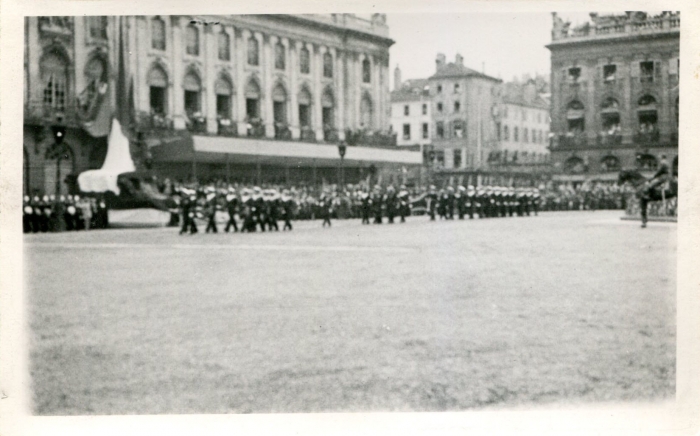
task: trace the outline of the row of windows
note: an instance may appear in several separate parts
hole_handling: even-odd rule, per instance
[[[402,136],[403,140],[411,140],[411,125],[409,124],[403,124],[402,132]],[[422,126],[421,136],[422,134],[422,139],[429,139],[429,124],[427,123],[422,123],[421,128]]]
[[[421,111],[422,115],[427,115],[428,108],[427,104],[422,104]],[[404,105],[404,116],[410,116],[410,106],[408,105]]]
[[[520,136],[520,131],[518,126],[512,128],[512,142],[534,143],[538,143],[542,144],[546,143],[548,135],[547,131],[523,128],[522,131],[522,136]],[[504,125],[502,128],[502,136],[499,132],[498,140],[502,139],[505,141],[511,141],[510,129],[508,125]]]
[[[630,76],[634,78],[638,78],[640,83],[653,83],[661,74],[661,65],[660,61],[654,61],[644,60],[646,61],[633,62],[630,66]],[[618,74],[616,64],[603,65],[600,78],[605,82],[612,82],[616,81]],[[582,67],[574,66],[565,70],[566,75],[565,80],[571,84],[576,84],[580,82],[582,77]],[[669,75],[677,75],[680,67],[679,58],[673,58],[669,60]]]
[[[504,151],[493,151],[489,153],[488,162],[493,163],[501,162],[504,163],[543,163],[548,162],[550,158],[549,154],[530,152],[523,152],[503,150]],[[435,150],[435,166],[441,168],[445,168],[445,155],[452,154],[453,160],[451,168],[459,168],[468,167],[475,164],[475,157],[474,153],[470,153],[465,150],[458,149]],[[463,154],[466,158],[466,162],[463,162]]]
[[[453,93],[458,94],[460,91],[460,84],[458,83],[454,83],[452,89],[453,89]],[[443,91],[443,84],[437,84],[436,88],[436,92],[440,95]]]
[[[165,23],[159,16],[152,19],[152,48],[156,50],[166,50],[166,38]],[[185,33],[186,37],[186,53],[191,56],[200,56],[200,43],[199,30],[193,23],[186,27]],[[260,66],[260,53],[259,40],[251,35],[246,42],[247,64],[253,66]],[[218,59],[224,61],[230,61],[230,36],[223,29],[217,34]],[[286,70],[286,47],[279,41],[274,47],[274,69],[281,70]],[[309,51],[306,47],[302,47],[299,53],[299,70],[301,74],[310,74],[311,68],[311,59]],[[333,78],[333,55],[327,52],[323,56],[323,76],[327,78]],[[371,65],[369,59],[364,59],[362,63],[362,79],[364,83],[371,83]]]
[[[461,110],[461,103],[458,101],[454,101],[453,106],[453,112],[458,114]],[[443,113],[444,107],[442,102],[438,102],[436,106],[437,112],[439,113]]]

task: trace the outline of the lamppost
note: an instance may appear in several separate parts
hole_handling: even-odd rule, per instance
[[[340,158],[340,179],[339,184],[344,187],[344,155],[345,157],[347,147],[344,141],[341,141],[338,146],[338,150]]]

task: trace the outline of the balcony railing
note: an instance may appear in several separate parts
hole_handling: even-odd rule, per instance
[[[622,142],[622,135],[618,133],[608,134],[610,133],[599,133],[597,136],[597,144],[600,146],[607,146],[620,145]]]
[[[338,131],[335,129],[327,127],[328,128],[324,128],[323,134],[325,143],[326,142],[333,143],[339,142],[339,138]]]
[[[587,145],[587,138],[585,133],[567,133],[565,134],[559,134],[554,137],[554,141],[553,148],[572,148],[583,147]]]
[[[187,130],[193,133],[205,134],[207,132],[206,119],[202,117],[195,117],[187,119],[186,126]]]
[[[300,141],[313,143],[316,142],[316,138],[315,133],[311,127],[307,126],[302,126],[300,132]]]
[[[247,136],[250,137],[261,138],[265,136],[265,127],[262,120],[256,120],[254,121],[249,121],[247,127]]]
[[[229,119],[218,119],[217,122],[217,135],[221,136],[230,137],[238,137],[238,131],[237,124]]]
[[[274,128],[275,131],[274,134],[275,139],[290,140],[292,139],[291,131],[287,125],[282,123],[275,123]]]
[[[394,147],[397,145],[396,134],[390,133],[386,133],[377,131],[373,132],[369,132],[362,130],[358,130],[354,131],[348,128],[345,135],[347,144],[350,145],[364,146],[379,147]]]
[[[158,131],[168,131],[173,130],[173,123],[171,119],[165,115],[153,113],[142,112],[138,112],[136,116],[136,130],[143,132]]]
[[[655,130],[650,132],[639,132],[635,134],[634,139],[635,143],[639,145],[651,145],[659,143],[659,130]]]

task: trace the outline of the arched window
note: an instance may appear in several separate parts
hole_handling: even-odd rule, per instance
[[[303,87],[300,92],[298,96],[298,104],[299,124],[302,128],[311,126],[310,108],[312,100],[311,94],[306,87]]]
[[[601,159],[601,167],[603,171],[618,171],[620,168],[620,160],[616,157],[611,155],[607,155]]]
[[[638,167],[643,170],[652,171],[657,169],[658,162],[656,158],[650,154],[641,154],[636,157],[636,162]]]
[[[167,96],[168,80],[167,75],[163,69],[158,66],[154,66],[150,71],[147,79],[149,90],[150,109],[153,114],[164,115],[167,113]]]
[[[91,38],[100,39],[107,39],[107,29],[108,21],[107,17],[103,16],[98,16],[96,17],[88,17],[89,29],[89,33]]]
[[[285,49],[284,45],[279,41],[275,46],[275,69],[284,70],[286,67],[286,56]]]
[[[326,52],[324,55],[323,60],[323,76],[327,78],[332,78],[333,76],[333,57],[330,53]]]
[[[287,93],[283,85],[278,83],[274,88],[272,92],[273,112],[274,122],[280,124],[287,125]]]
[[[260,116],[260,107],[259,103],[260,97],[260,88],[258,84],[255,80],[250,80],[246,86],[245,90],[246,106],[246,116],[250,121],[255,120],[259,120]]]
[[[503,130],[503,137],[506,141],[510,140],[509,127],[506,125],[504,125]]]
[[[321,98],[322,112],[322,124],[325,129],[334,128],[335,124],[334,115],[334,98],[331,89],[326,88],[323,93]]]
[[[585,122],[584,118],[585,114],[585,110],[583,104],[577,100],[572,100],[567,106],[567,114],[566,112],[568,127],[568,132],[574,134],[574,135],[581,134],[585,131]]]
[[[259,44],[257,39],[252,35],[247,42],[247,59],[248,65],[255,66],[259,66]]]
[[[658,130],[657,126],[658,122],[658,118],[656,100],[652,95],[643,95],[638,101],[638,113],[639,133],[645,136],[649,136],[649,140],[655,138],[658,134]]]
[[[229,79],[224,76],[220,76],[215,83],[216,105],[217,118],[222,119],[231,119],[231,98],[233,91],[233,87]]]
[[[199,31],[194,24],[189,24],[186,29],[186,52],[188,55],[197,56],[199,55]]]
[[[68,73],[68,63],[62,55],[56,52],[51,52],[44,56],[40,62],[40,71],[43,88],[43,101],[44,105],[52,109],[61,111],[65,109],[67,97]]]
[[[158,50],[166,50],[166,32],[165,21],[159,17],[154,17],[151,22],[151,32],[152,48]]]
[[[616,99],[609,97],[604,100],[601,106],[601,116],[603,133],[610,135],[618,135],[621,129],[620,124],[619,104]]]
[[[195,73],[191,72],[185,76],[183,81],[184,95],[184,103],[185,113],[190,117],[192,117],[196,114],[200,115],[201,107],[201,83],[199,78]]]
[[[564,163],[564,168],[566,172],[576,174],[585,172],[585,164],[584,160],[579,157],[574,156],[568,159]]]
[[[365,94],[361,100],[360,109],[360,116],[361,128],[369,129],[373,129],[373,106],[372,101],[368,94]]]
[[[310,74],[310,53],[306,47],[302,47],[299,53],[300,71],[303,74]]]
[[[229,61],[230,59],[230,36],[222,29],[217,38],[218,40],[218,60]]]
[[[370,83],[371,81],[371,65],[369,59],[364,59],[362,63],[362,73],[363,83]]]

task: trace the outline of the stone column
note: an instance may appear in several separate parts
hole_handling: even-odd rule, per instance
[[[169,75],[169,112],[173,120],[175,129],[185,129],[185,119],[183,115],[184,109],[184,97],[182,84],[183,76],[183,51],[182,47],[183,43],[182,20],[181,16],[172,16],[173,39],[172,44],[173,48],[172,53],[172,71]]]
[[[373,110],[374,110],[373,116],[374,120],[373,122],[375,130],[381,130],[383,127],[382,122],[383,118],[382,114],[383,108],[380,89],[381,83],[381,60],[375,56],[370,57],[371,64],[372,98],[374,106]]]
[[[72,87],[73,95],[75,97],[86,88],[84,69],[85,65],[86,67],[88,50],[83,48],[89,30],[87,21],[91,18],[86,16],[76,16],[73,21],[74,25],[74,36],[73,40],[74,48],[74,55],[73,64],[75,73],[73,78],[73,84],[69,84],[69,88]],[[68,99],[70,94],[66,95],[66,103],[68,103]],[[69,81],[71,78],[69,75]]]
[[[210,25],[203,27],[204,35],[203,72],[204,76],[202,89],[201,91],[203,100],[202,105],[206,118],[207,132],[211,134],[217,133],[217,119],[215,89],[214,83],[216,80],[216,74],[215,65],[218,57],[217,42],[216,36],[221,29],[219,25],[214,26]]]
[[[231,107],[231,117],[234,123],[240,119],[239,113],[238,102],[241,98],[241,94],[239,91],[239,84],[242,80],[237,72],[238,67],[240,63],[238,59],[237,48],[239,44],[236,37],[236,28],[230,26],[227,33],[230,35],[231,47],[230,46],[231,54],[231,61],[234,67],[231,71],[232,84]]]
[[[251,34],[247,29],[240,32],[240,39],[234,32],[235,46],[234,56],[235,62],[235,71],[236,95],[237,119],[239,136],[247,136],[246,108],[246,101],[245,88],[247,79],[244,70],[244,66],[247,61],[246,51],[247,49],[247,41]]]
[[[150,65],[148,57],[148,50],[138,49],[133,57],[132,70],[132,76],[134,79],[134,94],[136,109],[145,112],[150,112],[150,90],[147,82]],[[151,48],[150,33],[150,18],[144,17],[130,17],[133,21],[137,23],[138,32],[129,32],[134,34],[130,39],[130,47],[141,47],[144,45]],[[166,23],[166,44],[171,45],[167,37],[169,27]],[[166,45],[166,50],[170,48]]]
[[[262,105],[261,112],[265,127],[265,136],[269,138],[274,138],[274,131],[272,93],[272,71],[274,67],[274,63],[272,47],[276,44],[278,38],[274,36],[269,36],[266,44],[264,35],[259,32],[254,33],[259,43],[261,57],[260,68],[260,76],[262,77],[261,96]]]
[[[335,100],[336,112],[336,127],[341,141],[345,140],[345,78],[343,64],[344,52],[340,52],[333,48],[331,48],[334,61],[334,72],[335,92],[336,102]]]
[[[355,55],[353,61],[353,66],[355,83],[353,87],[354,93],[353,110],[354,114],[353,119],[354,126],[356,129],[360,127],[361,116],[360,111],[361,104],[360,104],[363,92],[363,85],[364,85],[362,73],[362,62],[364,58],[364,55]]]
[[[287,68],[290,79],[289,89],[291,106],[290,118],[290,128],[293,139],[300,139],[300,132],[298,108],[298,97],[299,87],[297,81],[298,71],[299,67],[298,62],[298,55],[299,51],[302,47],[302,42],[297,41],[292,45],[286,37],[283,41],[286,45],[289,56],[289,60]]]
[[[38,17],[27,17],[27,39],[26,44],[27,52],[27,59],[26,59],[29,77],[27,85],[29,92],[29,103],[33,105],[41,104],[43,100],[43,85],[41,81],[39,60],[41,55],[39,39]]]
[[[314,97],[313,112],[314,114],[312,122],[313,129],[317,140],[323,140],[322,112],[321,99],[322,89],[320,79],[322,64],[322,57],[318,46],[318,50],[312,45],[308,43],[307,48],[309,49],[311,58],[311,69],[314,92],[313,99]]]

